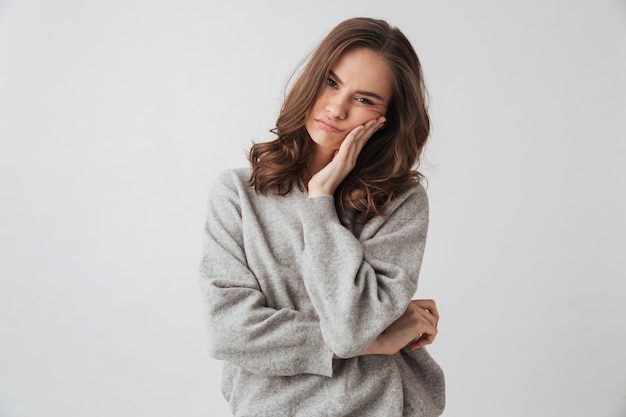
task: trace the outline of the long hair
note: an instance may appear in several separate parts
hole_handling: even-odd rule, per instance
[[[270,131],[278,136],[274,141],[254,144],[248,153],[252,169],[249,183],[254,186],[256,191],[265,194],[271,191],[284,196],[295,186],[304,187],[302,181],[307,169],[307,159],[314,148],[305,126],[307,113],[313,106],[331,68],[343,53],[352,48],[365,47],[377,53],[388,65],[392,74],[392,96],[387,109],[385,127],[376,132],[367,142],[358,157],[354,168],[337,188],[334,194],[336,207],[340,215],[345,219],[349,211],[363,222],[376,215],[384,215],[384,209],[395,196],[423,178],[417,169],[422,151],[430,132],[430,123],[425,100],[426,96],[420,61],[411,44],[401,31],[382,20],[367,18],[353,18],[342,22],[332,29],[313,52],[301,73],[287,94],[275,127]]]

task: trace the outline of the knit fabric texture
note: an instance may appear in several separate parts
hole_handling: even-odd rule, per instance
[[[413,416],[440,416],[445,402],[443,372],[424,347],[411,352],[405,349],[394,355],[358,355],[374,341],[380,333],[402,314],[415,294],[428,229],[428,200],[424,188],[418,184],[394,198],[384,216],[375,217],[363,225],[346,226],[340,221],[332,196],[309,198],[306,192],[295,187],[285,196],[257,194],[248,183],[250,168],[226,170],[218,177],[209,194],[202,260],[200,268],[200,286],[207,325],[210,355],[223,361],[222,392],[234,416],[276,417]]]

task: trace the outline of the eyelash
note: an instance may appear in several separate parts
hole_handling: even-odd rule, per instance
[[[362,97],[360,97],[355,100],[360,103],[368,105],[373,105],[374,103],[370,100],[366,98]],[[331,78],[327,78],[326,80],[326,84],[330,87],[332,88],[336,88],[337,86],[338,85],[336,81]]]

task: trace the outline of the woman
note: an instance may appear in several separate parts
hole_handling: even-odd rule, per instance
[[[429,120],[425,106],[424,87],[419,60],[405,35],[383,21],[357,17],[338,24],[318,46],[287,95],[275,128],[276,140],[253,145],[249,155],[251,168],[224,171],[213,187],[210,195],[201,272],[201,282],[212,356],[224,361],[222,392],[235,416],[438,416],[445,406],[443,372],[422,347],[433,342],[437,331],[438,314],[433,300],[413,300],[425,243],[428,220],[428,205],[420,174],[414,170],[429,133]]]

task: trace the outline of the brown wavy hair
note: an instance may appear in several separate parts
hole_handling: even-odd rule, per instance
[[[267,142],[254,144],[250,149],[249,158],[252,170],[249,182],[257,192],[287,195],[295,185],[304,190],[303,180],[308,173],[307,162],[314,146],[305,126],[307,112],[312,108],[331,68],[343,53],[352,48],[365,47],[379,54],[389,66],[393,75],[392,96],[387,109],[385,127],[376,132],[360,152],[355,167],[337,188],[334,194],[336,207],[342,218],[357,217],[363,222],[376,215],[384,215],[385,208],[393,197],[424,178],[417,170],[421,154],[430,132],[430,122],[426,106],[426,93],[420,61],[411,44],[401,31],[382,20],[367,18],[353,18],[342,22],[332,29],[313,52],[286,96],[275,127],[271,132],[277,135],[277,139]]]

